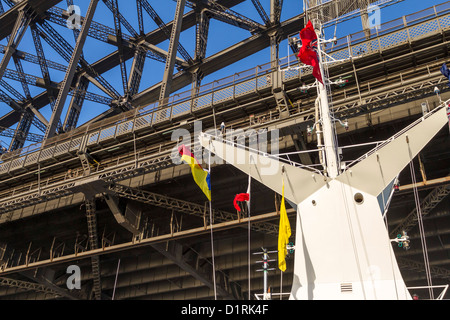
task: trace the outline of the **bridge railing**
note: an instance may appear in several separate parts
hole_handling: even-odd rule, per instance
[[[136,164],[144,162],[156,164],[165,162],[164,166],[169,166],[171,163],[173,149],[176,145],[176,142],[170,142],[163,146],[156,146],[152,145],[146,146],[140,149],[135,154],[131,152],[124,154],[120,154],[102,163],[91,163],[91,168],[90,176],[95,175],[99,175],[103,180],[115,174],[114,169],[124,167],[133,167],[133,170],[137,168]],[[83,168],[75,169],[57,173],[45,178],[38,178],[37,180],[22,184],[9,189],[0,191],[0,198],[2,203],[0,205],[0,214],[5,205],[10,205],[9,201],[15,201],[18,196],[26,197],[25,195],[33,194],[33,198],[41,196],[43,192],[47,192],[58,185],[70,184],[72,182],[85,178]],[[191,150],[196,151],[201,147],[199,143],[191,146]],[[4,220],[0,216],[0,223]],[[36,177],[40,177],[38,172]]]
[[[70,154],[74,156],[86,137],[87,147],[100,144],[117,138],[121,138],[167,121],[180,120],[199,110],[210,109],[215,105],[264,90],[270,90],[272,85],[268,76],[274,70],[271,63],[268,63],[210,83],[200,87],[197,92],[187,91],[171,96],[165,104],[155,102],[147,106],[141,107],[87,126],[78,128],[68,133],[60,135],[46,141],[45,146],[40,143],[2,155],[0,166],[0,175],[6,174],[27,167],[42,163],[50,159],[56,159],[60,156]],[[384,24],[368,37],[361,32],[339,39],[336,44],[331,45],[326,49],[331,61],[338,60],[335,64],[342,63],[342,60],[352,57],[368,55],[388,49],[406,43],[419,40],[432,34],[440,33],[450,28],[450,1]],[[279,64],[282,70],[282,80],[286,82],[312,74],[312,68],[304,65],[300,68],[286,68],[290,66],[299,66],[294,54],[280,59]]]

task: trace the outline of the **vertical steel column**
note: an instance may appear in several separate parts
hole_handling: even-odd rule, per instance
[[[127,73],[126,62],[124,58],[123,41],[121,26],[121,18],[119,14],[118,0],[113,0],[109,3],[111,3],[114,20],[116,40],[118,49],[120,66],[121,70],[122,82],[124,91],[124,95],[127,95],[129,90],[127,79]]]
[[[272,92],[276,100],[277,105],[281,115],[281,117],[289,117],[289,112],[290,100],[283,88],[282,73],[281,71],[278,71],[279,65],[279,50],[280,36],[279,31],[277,25],[279,25],[282,4],[282,0],[270,0],[270,24],[273,29],[269,32],[270,42],[270,55],[271,67],[273,71],[270,78],[272,86]]]
[[[72,98],[67,111],[63,126],[64,131],[69,131],[75,128],[81,111],[82,106],[84,102],[89,82],[87,78],[82,75],[78,80],[76,85],[77,89]]]
[[[252,2],[254,6],[258,12],[262,20],[264,21],[265,25],[269,25],[270,24],[270,20],[260,2],[258,1],[260,0],[252,0]]]
[[[27,14],[24,10],[20,10],[12,33],[8,41],[8,45],[0,65],[0,79],[1,79],[12,56],[13,57],[16,68],[19,73],[19,77],[26,95],[26,99],[31,99],[30,91],[23,75],[23,70],[21,62],[19,59],[13,56],[24,34],[32,19],[32,14]],[[23,147],[33,121],[33,115],[31,114],[25,109],[22,114],[18,125],[10,144],[9,150],[11,151]],[[1,5],[0,10],[3,13],[3,8]]]
[[[0,64],[0,79],[2,78],[4,73],[11,58],[18,46],[25,33],[26,30],[31,21],[31,17],[26,14],[24,10],[20,10],[15,24],[7,45],[4,55]]]
[[[55,106],[50,119],[48,128],[45,137],[45,139],[51,138],[55,135],[57,126],[68,94],[71,86],[76,69],[82,53],[82,49],[84,45],[98,2],[98,0],[91,0],[86,16],[83,23],[82,28],[80,33],[73,53],[64,79],[61,86]]]
[[[161,86],[160,97],[160,101],[166,98],[170,95],[173,73],[175,62],[179,39],[181,29],[183,16],[186,0],[177,0],[177,4],[174,19],[168,51],[164,74]]]
[[[12,151],[22,148],[24,145],[27,137],[30,130],[31,125],[33,121],[33,114],[31,114],[25,110],[22,114],[18,125],[16,129],[10,145],[9,150]]]
[[[48,36],[44,31],[39,28],[35,24],[31,27],[35,45],[43,75],[44,80],[47,86],[50,86],[51,81],[50,80],[49,74],[44,55],[42,44],[40,40],[41,36],[57,52],[68,62],[70,61],[70,57],[68,53],[67,53],[56,44],[63,45],[63,41],[58,41],[58,38],[53,35]],[[54,112],[55,108],[56,99],[54,90],[47,90],[50,104],[52,112]],[[45,20],[39,23],[41,23],[43,27],[51,28]],[[47,132],[48,128],[48,121],[47,126],[43,132]],[[58,120],[58,127],[60,124],[60,120]],[[72,50],[66,52],[72,52]]]
[[[210,19],[208,15],[206,10],[202,10],[201,12],[197,12],[196,17],[197,22],[196,27],[196,37],[195,58],[194,58],[196,62],[201,62],[205,58],[206,54],[207,42],[209,29]],[[197,93],[197,88],[199,87],[204,76],[202,72],[200,67],[197,67],[193,73],[192,86],[192,93],[195,94]]]
[[[133,63],[131,67],[130,74],[128,82],[128,95],[131,97],[138,93],[142,77],[142,73],[145,65],[146,53],[145,49],[140,46],[138,46],[135,53]]]
[[[139,32],[141,36],[144,35],[145,35],[144,27],[143,10],[142,5],[140,0],[136,0],[137,13],[138,17]]]
[[[196,26],[196,39],[195,56],[195,60],[198,61],[204,59],[206,52],[208,35],[210,19],[208,15],[206,10],[202,10],[202,11],[197,13],[196,16],[197,23]]]
[[[41,40],[40,39],[40,34],[35,24],[30,27],[31,28],[34,44],[36,51],[43,78],[46,85],[50,87],[51,81],[48,67],[46,58],[45,57],[44,51]],[[50,90],[49,91],[49,96],[53,96]]]
[[[22,147],[29,133],[30,128],[32,123],[38,126],[42,123],[31,113],[36,109],[30,107],[26,108],[20,105],[7,94],[2,90],[0,88],[0,100],[8,104],[13,109],[21,114],[19,122],[16,129],[9,132],[15,132],[11,135],[6,135],[12,138],[11,142],[8,150],[12,151]],[[4,80],[0,80],[0,84],[13,94],[17,100],[25,101],[25,98]],[[39,114],[41,113],[35,111]]]
[[[360,4],[359,4],[361,7],[361,18],[362,28],[365,35],[366,39],[370,39],[371,29],[370,31],[369,23],[370,25],[369,21],[368,8],[370,4],[368,0],[362,0]],[[364,4],[364,8],[363,6]]]
[[[273,68],[277,69],[278,67],[279,42],[279,37],[278,30],[275,29],[269,33],[270,40],[271,54],[270,60]],[[279,23],[279,19],[280,17],[279,15],[281,11],[281,7],[280,9],[281,4],[279,0],[271,0],[270,5],[270,22],[272,26],[273,26]]]
[[[25,143],[26,139],[31,127],[33,118],[34,116],[29,112],[25,109],[21,117],[18,125],[14,135],[11,141],[10,147],[10,151],[16,150],[23,147]],[[30,101],[32,100],[31,94],[27,83],[25,78],[24,73],[23,67],[21,61],[17,56],[13,55],[13,58],[16,69],[18,71],[21,84],[27,100]]]
[[[90,199],[87,193],[85,196],[86,200],[85,201],[87,222],[89,239],[91,250],[98,249],[97,221],[96,216],[96,209],[95,198],[93,195]],[[101,284],[100,269],[99,256],[94,256],[91,258],[92,266],[92,270],[94,285],[93,289],[96,301],[101,299]]]
[[[139,3],[141,8],[145,9],[150,16],[158,26],[162,32],[166,35],[169,40],[171,39],[171,34],[168,27],[165,24],[154,9],[150,5],[147,0],[138,0]],[[188,64],[192,63],[192,59],[190,56],[181,44],[182,43],[178,43],[176,48],[175,51],[178,51],[185,60]]]
[[[87,78],[83,76],[79,76],[76,85],[76,91],[73,96],[71,100],[67,110],[65,119],[62,127],[64,132],[70,131],[76,127],[81,111],[85,98],[88,87],[90,82]],[[76,42],[77,40],[81,29],[73,28],[73,34]],[[66,0],[68,8],[73,5],[73,0]],[[83,52],[81,56],[83,59]]]

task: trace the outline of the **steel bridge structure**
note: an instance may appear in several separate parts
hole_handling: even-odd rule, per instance
[[[179,163],[176,150],[181,137],[202,160],[204,156],[195,138],[202,131],[218,129],[221,122],[250,142],[278,133],[279,152],[290,160],[319,167],[316,136],[309,131],[316,119],[315,101],[317,96],[311,67],[303,65],[297,60],[295,38],[306,22],[303,13],[282,21],[283,0],[271,0],[268,9],[258,0],[175,0],[172,21],[164,22],[149,0],[136,0],[135,23],[130,23],[130,14],[120,10],[120,0],[91,0],[85,16],[80,17],[81,28],[73,30],[72,42],[62,32],[73,13],[65,9],[75,4],[72,0],[0,0],[0,34],[2,59],[0,63],[0,103],[0,136],[11,143],[1,145],[8,149],[0,155],[0,299],[42,300],[131,299],[185,300],[192,299],[252,299],[263,290],[263,277],[257,255],[263,249],[276,250],[280,197],[262,185],[251,184],[251,212],[239,213],[233,207],[234,195],[247,191],[248,177],[225,163],[216,162],[211,165],[212,200],[211,219],[208,202],[193,180],[189,166]],[[383,24],[380,29],[364,30],[327,43],[328,71],[332,83],[329,94],[343,163],[349,163],[371,149],[376,143],[387,139],[450,97],[448,81],[439,70],[449,59],[450,39],[450,1]],[[450,278],[450,127],[445,127],[414,160],[411,169],[402,172],[387,213],[386,224],[392,239],[405,232],[410,236],[410,248],[396,247],[394,251],[405,281],[409,288],[428,285],[425,269],[428,261],[434,286],[449,285]],[[247,32],[247,38],[209,56],[207,52],[210,24],[214,19]],[[270,50],[266,65],[248,65],[248,69],[208,83],[205,78],[266,48]],[[286,272],[282,276],[278,269],[269,272],[269,284],[273,293],[288,293],[292,282],[292,258],[288,256]],[[85,45],[86,40],[101,42],[113,48],[113,52],[92,63],[86,53],[96,48]],[[158,83],[143,88],[148,63],[164,66]],[[84,123],[78,122],[86,104],[100,104],[104,110]],[[80,289],[68,289],[68,266],[80,267]],[[247,1],[258,14],[258,19],[251,19],[236,9]],[[95,19],[98,8],[110,10],[112,26]],[[194,53],[188,51],[183,31],[195,29]],[[281,54],[280,43],[287,40],[292,49],[287,56]],[[115,69],[120,76],[120,90],[109,75]],[[422,215],[425,234],[419,232],[417,211]],[[295,225],[295,209],[287,207],[291,225]],[[414,289],[419,296],[428,298],[429,290]],[[26,32],[31,32],[32,42],[23,43]],[[157,27],[147,32],[147,21],[153,22]],[[50,47],[61,59],[49,58]],[[421,241],[424,237],[426,241],[426,258]],[[31,65],[36,67],[29,74],[25,69]],[[57,70],[64,78],[53,76]]]

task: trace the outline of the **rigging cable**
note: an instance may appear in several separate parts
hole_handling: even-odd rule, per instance
[[[410,170],[412,181],[414,197],[416,208],[418,225],[419,227],[421,243],[422,243],[422,248],[425,266],[425,269],[430,296],[430,299],[434,299],[434,294],[432,288],[432,284],[428,253],[425,236],[423,224],[423,218],[420,205],[417,185],[414,167],[412,159],[410,165]]]
[[[216,301],[217,299],[216,280],[216,274],[214,253],[213,232],[213,227],[212,208],[212,202],[210,199],[209,203],[210,219],[210,225],[211,245],[212,259],[213,275],[214,291],[214,295]],[[211,152],[209,152],[209,166],[208,170],[211,180]]]
[[[113,291],[112,300],[114,300],[116,288],[118,276],[120,265],[120,260],[119,258],[118,262],[116,274],[115,279]]]
[[[251,214],[250,207],[251,195],[250,197],[251,189],[251,167],[250,165],[250,169],[248,181],[248,187],[247,192],[249,195],[249,199],[247,203],[248,209],[248,260],[248,295],[250,301],[251,299],[251,247],[250,243],[251,237],[251,229],[250,220]],[[254,158],[251,156],[250,161]]]
[[[398,289],[396,275],[394,264],[396,264],[394,253],[391,247],[389,251],[389,253],[391,268],[392,275],[394,282],[395,291],[398,301],[398,293],[399,295]],[[388,210],[387,206],[390,204],[388,203],[384,209],[383,218],[385,225],[386,229],[388,230],[387,212]],[[384,191],[381,192],[382,197],[383,205],[384,203]],[[398,174],[397,177],[394,181],[396,182],[398,178]],[[394,191],[391,191],[391,193],[390,197],[392,197],[392,192]],[[388,240],[390,245],[391,246],[389,238]],[[381,167],[379,163],[380,169],[381,171]],[[394,186],[391,187],[394,189]]]

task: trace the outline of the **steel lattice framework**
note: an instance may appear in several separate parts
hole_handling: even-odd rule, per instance
[[[152,0],[136,0],[134,13],[123,12],[124,0],[86,0],[87,12],[80,19],[80,29],[67,30],[73,14],[74,0],[0,0],[0,103],[9,110],[0,115],[0,135],[11,140],[0,161],[0,297],[7,299],[201,299],[214,299],[214,281],[219,297],[229,299],[247,299],[262,288],[262,275],[251,270],[248,252],[276,244],[279,197],[260,186],[252,186],[257,194],[251,212],[236,213],[227,194],[247,189],[247,178],[224,164],[214,164],[214,187],[217,192],[210,222],[207,205],[192,183],[189,169],[178,165],[174,157],[176,142],[170,136],[177,129],[195,135],[199,131],[214,128],[223,121],[235,129],[242,129],[245,139],[257,139],[274,128],[280,131],[283,152],[311,150],[316,140],[307,134],[307,126],[314,123],[316,93],[307,86],[312,82],[311,68],[298,63],[295,55],[280,58],[280,42],[287,41],[295,53],[295,37],[306,21],[304,13],[282,20],[284,1],[270,0],[269,6],[259,0],[173,0],[172,21],[165,19]],[[363,31],[327,44],[329,76],[336,84],[331,90],[332,110],[336,119],[350,119],[350,128],[338,128],[338,137],[344,143],[380,140],[420,116],[424,99],[429,109],[448,96],[447,81],[438,70],[447,59],[450,46],[450,1],[388,23],[388,29]],[[428,229],[428,238],[433,275],[448,285],[450,265],[450,230],[448,205],[449,183],[449,140],[447,132],[441,132],[413,164],[421,168],[421,207]],[[387,223],[392,237],[407,230],[412,243],[419,243],[416,213],[412,199],[411,177],[403,172],[399,179],[405,182],[393,198]],[[367,15],[365,8],[371,4],[387,6],[400,1],[315,1],[307,1],[307,16],[319,17],[327,23]],[[216,21],[230,25],[242,31],[244,38],[216,53],[208,55],[211,24]],[[266,48],[270,49],[267,63],[206,84],[205,78]],[[416,247],[397,256],[407,282],[415,285],[425,283],[420,250]],[[66,290],[66,267],[74,262],[82,267],[82,291]],[[109,53],[91,62],[89,40],[110,47]],[[104,111],[80,124],[80,117],[90,104],[101,105]],[[214,271],[209,239],[210,227],[216,231],[216,266]],[[271,276],[273,288],[288,292],[291,279],[279,284],[279,273]],[[156,83],[146,87],[145,81],[156,65],[162,67]],[[291,155],[306,164],[318,163],[314,153]],[[367,149],[342,149],[343,158],[356,158]],[[252,18],[235,8],[248,3],[258,16]],[[107,13],[111,23],[96,20],[99,9]],[[192,150],[200,155],[202,151],[193,141]],[[294,210],[289,208],[291,222],[295,219]],[[191,29],[194,37],[183,36]],[[22,39],[32,36],[28,44]]]

